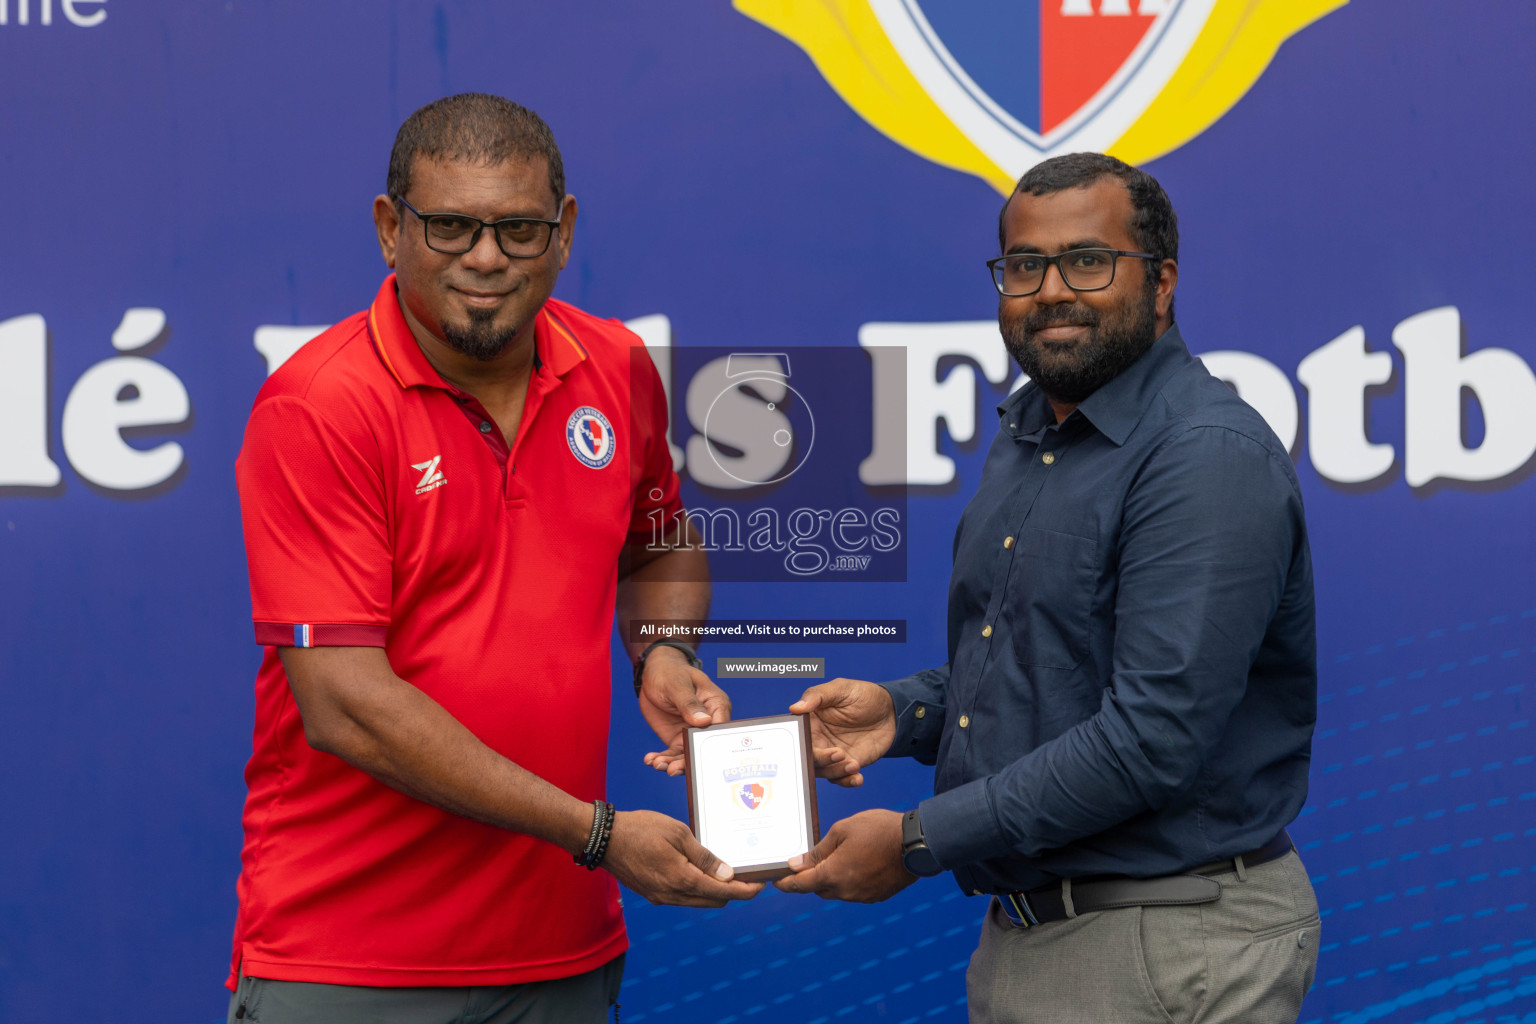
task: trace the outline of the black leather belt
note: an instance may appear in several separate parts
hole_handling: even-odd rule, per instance
[[[1146,879],[1122,877],[1077,881],[1068,880],[1024,892],[1007,892],[997,896],[1003,911],[1015,926],[1023,928],[1097,911],[1138,906],[1192,905],[1217,901],[1221,895],[1221,883],[1208,876],[1234,870],[1243,876],[1247,868],[1278,859],[1294,848],[1288,833],[1283,829],[1275,838],[1256,850],[1192,869],[1185,873]]]

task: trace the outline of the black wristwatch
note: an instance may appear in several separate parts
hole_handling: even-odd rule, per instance
[[[667,640],[661,640],[648,645],[642,652],[636,662],[633,679],[635,695],[638,699],[641,691],[644,668],[648,655],[658,647],[670,647],[680,651],[685,654],[693,668],[699,671],[703,671],[703,664],[693,649],[681,641]]]
[[[921,877],[931,877],[940,874],[943,870],[925,841],[918,809],[913,808],[903,816],[902,831],[903,865],[911,874]]]

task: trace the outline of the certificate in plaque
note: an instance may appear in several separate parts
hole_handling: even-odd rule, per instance
[[[771,880],[790,874],[788,858],[808,852],[819,839],[810,730],[804,717],[788,714],[730,722],[688,730],[686,750],[690,823],[700,843],[733,868],[737,879],[745,881]]]

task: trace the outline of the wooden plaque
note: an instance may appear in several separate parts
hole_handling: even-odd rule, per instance
[[[808,852],[820,839],[809,723],[803,716],[787,714],[736,721],[688,730],[685,746],[690,825],[699,842],[734,869],[736,879],[747,881],[770,880],[789,875],[788,857]]]

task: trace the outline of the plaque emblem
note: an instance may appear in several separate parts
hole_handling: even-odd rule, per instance
[[[771,788],[766,782],[751,782],[742,785],[739,790],[738,795],[743,804],[750,810],[756,810],[769,799]]]

